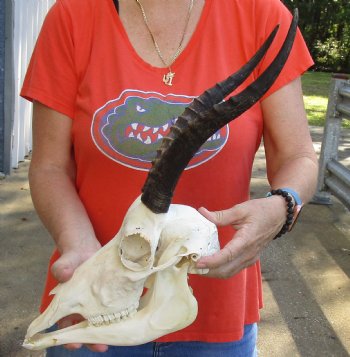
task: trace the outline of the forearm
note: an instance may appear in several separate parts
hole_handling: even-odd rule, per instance
[[[267,173],[270,184],[273,189],[278,188],[288,187],[295,190],[299,195],[304,203],[310,200],[314,192],[316,186],[318,167],[317,157],[315,153],[310,135],[305,111],[304,108],[300,77],[282,88],[263,101],[262,106],[264,117],[264,142],[266,155]]]
[[[33,202],[40,218],[54,240],[58,249],[61,254],[68,251],[78,249],[95,250],[100,246],[96,239],[92,225],[84,207],[77,193],[72,177],[66,172],[58,168],[41,166],[34,163],[30,166],[29,179]]]
[[[274,170],[270,170],[273,172],[268,172],[268,177],[270,185],[272,189],[283,188],[290,188],[296,191],[299,195],[303,203],[307,203],[312,197],[316,188],[318,168],[317,160],[315,154],[310,153],[303,156],[299,156],[285,160]]]
[[[86,211],[77,193],[75,185],[75,163],[72,153],[71,132],[72,120],[68,117],[45,106],[38,102],[34,102],[33,113],[33,149],[29,175],[32,199],[39,216],[53,238],[61,254],[70,251],[86,250],[86,254],[97,249],[99,244],[96,239],[93,228]]]

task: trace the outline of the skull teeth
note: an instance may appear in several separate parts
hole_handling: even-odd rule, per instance
[[[108,325],[112,323],[117,323],[121,321],[129,318],[134,315],[137,311],[137,306],[134,305],[122,311],[117,313],[113,313],[102,315],[92,316],[88,318],[89,325],[92,325],[96,327],[104,325]]]

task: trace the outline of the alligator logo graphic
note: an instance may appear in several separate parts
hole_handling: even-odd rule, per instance
[[[91,128],[91,134],[95,144],[101,152],[111,159],[123,165],[134,169],[146,171],[150,169],[152,161],[163,137],[169,133],[170,128],[176,121],[178,117],[192,101],[193,97],[170,94],[164,95],[154,92],[145,92],[133,90],[125,90],[117,99],[109,101],[95,112]],[[210,138],[205,143],[190,162],[186,169],[193,168],[207,161],[216,155],[224,146],[227,141],[229,132],[228,126],[221,129]]]

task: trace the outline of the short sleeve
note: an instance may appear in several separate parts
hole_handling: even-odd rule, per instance
[[[49,107],[72,118],[74,117],[76,94],[77,96],[77,75],[75,67],[74,52],[74,43],[71,19],[61,2],[57,1],[49,11],[45,19],[34,49],[23,84],[21,92],[21,96],[31,101],[36,100]]]
[[[257,47],[260,47],[265,40],[273,30],[278,23],[280,25],[276,36],[271,46],[259,67],[259,75],[264,71],[273,60],[282,46],[290,26],[292,19],[292,15],[288,9],[284,6],[280,0],[257,0],[256,4],[257,38]],[[267,97],[271,94],[301,75],[314,64],[305,42],[299,29],[298,29],[292,49],[288,59],[284,67],[275,82],[263,98]]]

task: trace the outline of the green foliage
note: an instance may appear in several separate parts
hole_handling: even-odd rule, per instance
[[[331,80],[331,74],[323,72],[312,72],[310,71],[305,73],[302,77],[302,84],[304,96],[314,96],[323,98],[327,99],[329,95],[330,86]]]
[[[324,126],[326,115],[331,78],[331,74],[323,72],[306,72],[302,77],[302,84],[304,96],[304,101],[308,119],[309,125]],[[344,128],[350,128],[350,120],[344,120],[343,125]]]
[[[329,88],[330,86],[331,74],[327,73],[317,72],[306,72],[302,77],[302,82],[304,97],[304,101],[309,124],[317,126],[323,126],[325,121],[328,99]]]
[[[307,43],[311,53],[315,61],[317,70],[331,71],[336,72],[350,72],[350,9],[349,0],[282,0],[290,10],[297,8],[299,9],[300,18],[299,25]]]

